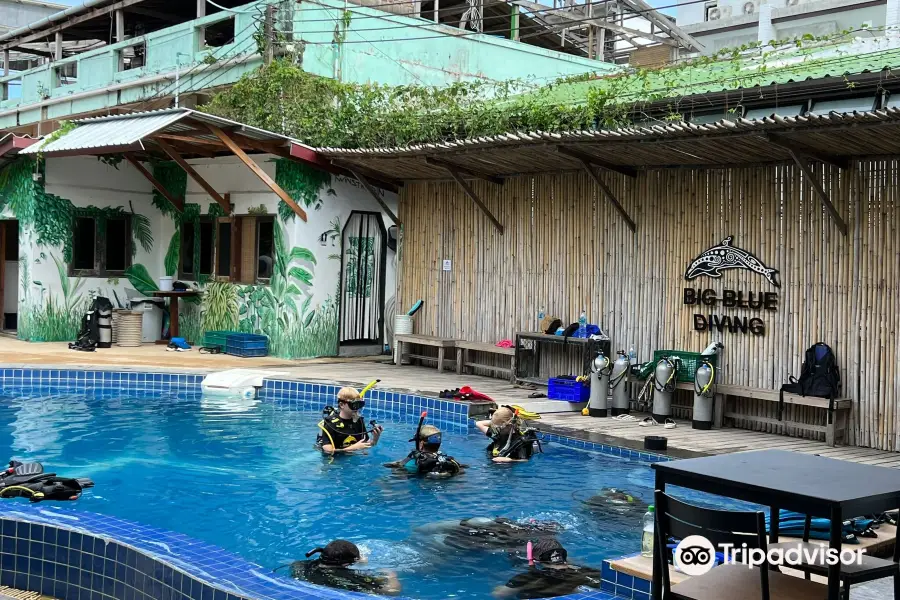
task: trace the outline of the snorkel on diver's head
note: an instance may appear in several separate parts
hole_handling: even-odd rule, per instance
[[[414,447],[417,451],[421,437],[421,430],[425,420],[427,417],[427,411],[423,411],[420,416],[414,437],[408,441],[414,442]]]

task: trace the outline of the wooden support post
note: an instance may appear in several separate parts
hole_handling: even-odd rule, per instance
[[[810,168],[805,159],[803,159],[793,149],[787,149],[796,164],[810,184],[812,185],[835,224],[845,237],[848,235],[848,227],[846,223],[835,208],[830,199],[821,182],[817,178]]]
[[[624,209],[606,184],[594,170],[592,166],[588,161],[579,159],[584,169],[591,178],[596,184],[625,221],[627,225],[632,232],[636,232],[636,225]]]
[[[519,16],[520,18],[519,7],[514,4],[510,4],[511,17],[510,26],[510,39],[515,41],[519,40],[520,33]]]
[[[362,175],[360,173],[350,170],[354,177],[358,179],[363,186],[373,197],[385,213],[393,222],[395,224],[399,226],[400,224],[399,220],[392,210],[388,207],[372,184]]]
[[[168,156],[174,161],[217,202],[224,211],[226,215],[231,214],[231,207],[227,200],[220,194],[189,164],[185,160],[169,143],[162,139],[154,138],[154,142],[159,145]]]
[[[637,178],[637,170],[630,167],[612,164],[581,151],[565,146],[557,146],[555,150],[559,153],[607,170],[622,174],[632,178]]]
[[[53,60],[56,61],[63,59],[63,37],[62,32],[57,31],[55,35],[54,43]]]
[[[174,196],[164,187],[162,183],[157,180],[137,159],[132,153],[125,153],[124,155],[127,161],[133,165],[151,184],[154,188],[168,200],[179,212],[183,212],[184,208],[184,203],[183,198],[179,198]]]
[[[282,200],[291,207],[294,212],[305,222],[308,218],[306,212],[300,207],[288,193],[284,190],[249,157],[244,150],[221,129],[211,124],[206,124],[210,131],[217,137],[248,167],[256,174],[259,179],[271,189]]]
[[[453,169],[462,174],[471,177],[484,180],[497,185],[504,186],[504,178],[477,172],[467,168],[461,167],[449,162],[443,160],[430,157],[426,157],[426,163],[444,168],[445,169]]]
[[[451,166],[444,165],[444,167],[455,181],[493,224],[502,236],[504,232],[504,227],[491,212],[457,170]]]

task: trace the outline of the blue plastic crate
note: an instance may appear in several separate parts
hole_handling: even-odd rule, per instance
[[[268,355],[268,336],[251,334],[231,334],[226,336],[225,343],[225,354],[241,357],[263,357]]]
[[[549,378],[549,382],[548,398],[555,400],[563,400],[571,402],[588,402],[590,394],[590,388],[582,383],[577,381],[574,377]]]

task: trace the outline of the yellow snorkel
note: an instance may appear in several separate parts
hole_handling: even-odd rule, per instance
[[[359,397],[362,398],[364,397],[366,393],[376,386],[381,381],[380,379],[376,379],[371,382],[360,392]]]

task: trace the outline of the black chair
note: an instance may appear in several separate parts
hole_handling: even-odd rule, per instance
[[[694,535],[706,537],[716,548],[728,543],[739,549],[745,543],[748,549],[760,549],[767,553],[765,517],[763,512],[738,512],[708,509],[684,503],[657,490],[655,494],[656,508],[656,544],[662,549],[666,564],[653,567],[661,570],[664,600],[826,600],[828,586],[771,570],[767,562],[757,569],[741,564],[728,564],[715,567],[706,574],[692,577],[673,586],[670,581],[668,565],[672,553],[667,549],[666,542],[669,538],[683,539]]]
[[[841,581],[843,585],[843,600],[850,600],[850,586],[893,576],[894,598],[900,600],[900,567],[898,563],[900,559],[900,545],[894,544],[893,560],[877,558],[864,553],[860,564],[841,564]],[[801,565],[789,565],[788,567],[805,573],[808,580],[811,573],[827,577],[828,569],[823,551],[816,554],[819,560],[815,563],[805,563]],[[815,549],[819,545],[827,548],[827,544],[818,544],[810,542],[811,522],[811,515],[806,515],[804,525],[801,548]],[[799,544],[795,541],[771,544],[769,548],[781,548],[785,550],[797,548]]]

